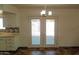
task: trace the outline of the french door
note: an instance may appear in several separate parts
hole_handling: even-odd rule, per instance
[[[35,18],[31,19],[31,45],[34,46],[41,47],[39,46],[44,47],[49,46],[47,47],[55,45],[55,19],[51,17],[38,17],[40,18]]]

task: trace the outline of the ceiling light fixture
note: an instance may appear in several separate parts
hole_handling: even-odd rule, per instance
[[[52,15],[52,11],[48,11],[47,9],[47,5],[45,5],[43,10],[40,12],[41,16],[51,16]]]

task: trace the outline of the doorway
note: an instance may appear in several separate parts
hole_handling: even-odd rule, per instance
[[[31,42],[33,48],[33,46],[42,47],[46,47],[47,45],[47,47],[56,45],[55,44],[55,19],[50,17],[46,18],[48,17],[41,17],[37,19],[36,18],[34,19],[35,18],[31,19],[31,34],[32,40],[31,38],[32,44]]]

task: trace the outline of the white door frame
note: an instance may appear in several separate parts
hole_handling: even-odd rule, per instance
[[[55,16],[51,17],[53,16],[48,16],[50,17],[30,17],[30,19],[40,19],[40,45],[32,45],[32,35],[31,38],[31,47],[53,47],[57,45],[57,17]],[[55,35],[54,40],[55,38],[55,44],[53,45],[46,45],[46,27],[44,26],[46,26],[45,22],[46,24],[46,19],[55,19]],[[31,24],[31,23],[30,22],[30,24]],[[43,39],[44,39],[44,40],[43,41]]]

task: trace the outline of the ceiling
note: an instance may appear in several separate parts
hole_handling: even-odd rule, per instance
[[[38,8],[45,7],[45,6],[49,8],[79,8],[79,4],[15,4],[13,5],[19,8]]]

